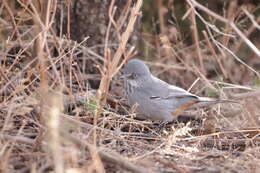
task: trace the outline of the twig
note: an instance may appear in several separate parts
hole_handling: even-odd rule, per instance
[[[165,11],[163,5],[163,1],[161,0],[157,0],[158,9],[158,13],[160,25],[160,32],[164,34],[165,34],[166,30],[166,28],[164,22],[164,16],[165,12],[163,11]]]
[[[222,72],[225,78],[229,77],[228,76],[227,73],[224,68],[220,60],[220,59],[217,54],[214,48],[209,39],[208,35],[206,31],[202,31],[202,32],[204,35],[204,36],[206,39],[207,44],[210,49],[211,53],[212,53],[216,60],[219,65],[220,69]]]
[[[237,8],[238,8],[237,5],[238,2],[236,1],[230,1],[232,2],[228,3],[228,8],[226,14],[227,12],[226,16],[228,20],[233,22],[235,20]],[[223,36],[222,44],[226,46],[228,45],[230,39],[231,38],[227,36]],[[231,28],[227,23],[225,26],[224,32],[227,33],[231,32]]]
[[[236,44],[234,50],[234,52],[240,51],[239,50],[243,42],[243,39],[240,39]],[[253,32],[255,29],[255,25],[252,25],[249,29],[248,28],[246,32],[245,30],[245,35],[248,37],[252,32],[253,34]],[[260,21],[260,17],[259,17],[256,22],[259,23]]]
[[[179,173],[187,173],[192,172],[184,168],[182,168],[178,166],[177,167],[177,163],[173,161],[166,161],[162,159],[154,158],[159,162],[160,162],[164,165],[173,169],[174,169]]]
[[[126,45],[130,37],[130,36],[134,29],[134,25],[140,12],[139,12],[141,8],[142,4],[142,0],[138,0],[136,4],[133,8],[129,17],[129,20],[126,28],[122,35],[118,33],[117,33],[120,40],[119,41],[119,46],[116,51],[114,55],[110,57],[110,53],[106,50],[107,46],[105,46],[104,66],[103,67],[101,73],[102,73],[102,77],[100,83],[99,88],[96,95],[97,95],[97,109],[95,110],[94,125],[96,128],[98,116],[100,115],[102,106],[106,103],[106,98],[111,80],[113,76],[115,76],[127,59],[129,57],[125,57],[125,58],[121,64],[119,63],[123,54],[124,55],[126,56]],[[115,11],[113,8],[114,0],[111,3],[109,11],[110,22],[111,24],[111,21],[115,28],[118,28],[117,24],[114,22],[113,15]],[[94,127],[94,136],[93,134],[94,140],[93,138],[95,144],[96,142],[96,131]],[[132,50],[131,48],[128,52],[128,56]],[[108,35],[107,34],[106,39],[108,39]],[[110,30],[110,27],[107,29]]]
[[[105,63],[103,73],[106,75],[102,75],[102,77],[99,88],[97,92],[97,97],[101,104],[101,105],[104,104],[106,99],[104,94],[108,93],[108,89],[110,82],[110,81],[114,75],[118,72],[126,60],[126,58],[120,65],[119,62],[126,49],[126,44],[129,39],[131,34],[133,31],[135,22],[139,13],[140,9],[142,5],[142,0],[138,0],[136,4],[133,8],[130,17],[128,24],[125,30],[121,36],[119,36],[120,38],[119,48],[117,49],[115,53],[112,57],[110,62]],[[113,14],[112,10],[113,6],[110,6],[110,19],[113,24],[116,25],[116,23],[113,23]],[[110,2],[113,4],[114,1]]]
[[[198,57],[201,70],[202,74],[204,74],[205,76],[206,72],[203,62],[203,59],[200,46],[199,43],[199,39],[197,25],[195,11],[195,9],[193,9],[193,12],[192,10],[191,15],[192,29],[193,33],[192,31],[193,35],[192,33],[193,36],[196,48],[197,55]]]
[[[244,11],[245,15],[246,14],[253,24],[255,28],[258,28],[256,29],[260,30],[260,24],[259,26],[258,22],[260,18],[259,16],[257,20],[255,20],[253,15],[252,15],[244,8],[241,9]]]
[[[256,97],[260,97],[260,90],[255,91],[251,92],[237,94],[233,94],[232,97],[237,99],[248,98]]]
[[[260,140],[254,139],[256,140],[248,139],[205,139],[207,140],[203,140],[199,143],[202,143],[200,144],[206,147],[216,147],[222,150],[225,149],[242,149],[242,150],[247,146],[251,146],[255,145],[259,146],[259,144],[257,144]]]
[[[236,55],[234,54],[236,53],[234,53],[229,49],[219,42],[215,40],[215,43],[231,54],[236,60],[245,66],[253,72],[255,73],[258,78],[260,78],[260,73],[259,72],[255,70],[251,67],[248,65]]]
[[[1,139],[10,140],[14,142],[17,142],[26,144],[33,145],[35,142],[35,140],[25,137],[21,136],[13,136],[4,134],[0,134],[0,137]]]
[[[235,26],[234,22],[228,20],[212,11],[200,4],[194,0],[187,0],[189,4],[192,4],[193,6],[198,8],[205,12],[211,16],[212,16],[222,22],[225,23],[229,24],[232,28],[245,42],[254,53],[255,51],[255,53],[260,59],[260,50],[245,36],[242,31],[238,29],[236,25]]]

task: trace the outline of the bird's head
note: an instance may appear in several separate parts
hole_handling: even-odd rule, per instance
[[[133,84],[137,82],[138,83],[139,83],[150,78],[151,74],[149,69],[147,65],[142,61],[137,59],[130,59],[122,70],[122,75],[123,76],[119,77],[125,81],[129,82]]]

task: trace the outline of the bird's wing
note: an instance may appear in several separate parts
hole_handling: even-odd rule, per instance
[[[179,87],[172,85],[169,84],[159,79],[154,77],[155,82],[153,86],[152,84],[149,88],[153,88],[153,89],[149,91],[151,91],[151,99],[170,99],[174,98],[178,99],[193,98],[193,100],[199,99],[199,97],[193,94],[192,94],[185,90]],[[155,87],[157,89],[154,89]]]
[[[151,87],[154,88],[161,88],[159,91],[158,89],[156,93],[154,90],[150,98],[150,99],[156,101],[154,102],[160,101],[158,102],[162,101],[162,103],[166,103],[170,104],[168,105],[173,112],[172,111],[172,115],[179,115],[180,113],[194,105],[200,101],[200,99],[198,96],[194,95],[183,89],[172,85],[167,84],[162,81],[160,85],[160,87]]]
[[[182,103],[191,102],[189,101],[202,102],[212,102],[210,103],[218,102],[222,102],[222,100],[214,99],[215,98],[201,97],[197,96],[187,91],[182,88],[172,85],[169,84],[153,76],[152,77],[153,79],[151,83],[147,83],[146,89],[145,91],[150,97],[150,99],[174,99],[178,100]]]
[[[177,98],[183,98],[187,97],[188,98],[199,99],[199,97],[193,94],[192,94],[185,90],[181,88],[171,85],[169,85],[168,90],[168,96],[167,98],[169,99],[174,97]]]

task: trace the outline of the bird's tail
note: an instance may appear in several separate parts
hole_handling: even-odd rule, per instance
[[[190,107],[191,109],[194,108],[205,107],[220,103],[238,103],[239,105],[239,102],[233,100],[225,99],[217,99],[205,97],[199,97],[199,98],[198,102]]]

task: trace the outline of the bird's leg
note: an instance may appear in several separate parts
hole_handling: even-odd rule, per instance
[[[165,130],[166,125],[167,127],[168,122],[166,121],[161,120],[161,121],[156,122],[156,125],[155,132],[161,132],[164,128]],[[158,125],[157,126],[157,124],[158,124]]]

